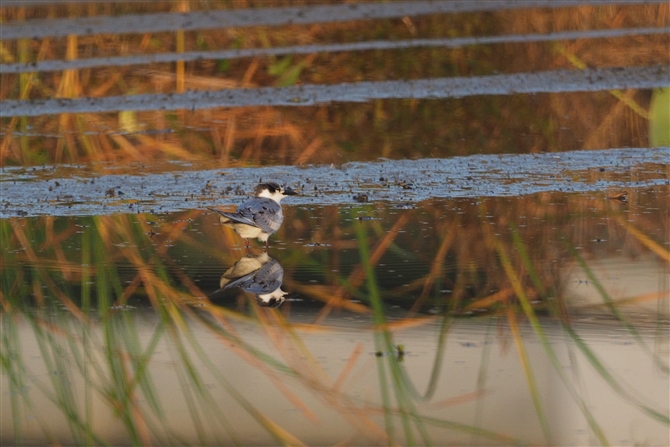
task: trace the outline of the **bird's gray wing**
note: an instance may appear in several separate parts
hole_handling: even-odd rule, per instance
[[[242,204],[237,210],[237,214],[243,218],[253,221],[254,225],[258,227],[266,233],[274,233],[279,229],[283,221],[283,215],[281,207],[278,203],[271,199],[265,198],[256,198]]]
[[[282,286],[284,270],[276,260],[270,259],[267,263],[262,266],[256,273],[254,277],[254,282],[255,290],[246,289],[249,291],[258,295],[271,292]]]
[[[254,273],[260,269],[264,263],[268,261],[269,257],[266,253],[262,253],[256,256],[248,255],[243,257],[235,263],[235,264],[225,271],[220,280],[220,287],[223,291],[229,283],[249,274]]]
[[[257,226],[255,222],[247,217],[243,215],[238,212],[234,213],[229,212],[225,212],[212,208],[207,208],[210,210],[215,212],[228,219],[233,223],[241,223],[252,226]]]
[[[250,273],[235,279],[225,285],[222,289],[223,290],[229,289],[234,287],[238,287],[244,289],[242,290],[247,290],[247,287],[253,286],[253,279],[256,272],[252,272]]]
[[[275,259],[271,259],[257,271],[250,273],[231,282],[225,286],[226,289],[232,287],[238,287],[248,292],[258,295],[270,293],[281,287],[283,280],[283,268]]]

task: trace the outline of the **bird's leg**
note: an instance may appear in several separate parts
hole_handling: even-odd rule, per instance
[[[249,239],[245,239],[245,243],[246,253],[249,254],[250,252]]]
[[[267,253],[269,248],[269,244],[267,239],[265,242],[265,253]]]

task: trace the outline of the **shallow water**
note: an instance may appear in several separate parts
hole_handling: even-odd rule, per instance
[[[3,2],[0,122],[0,335],[0,444],[225,445],[668,445],[670,318],[670,123],[667,113],[670,16],[665,2],[537,1],[347,3],[339,5],[248,2],[251,9],[221,10],[228,5],[197,2],[68,3]],[[208,208],[231,210],[248,198],[258,182],[273,180],[300,191],[282,201],[285,220],[266,250],[257,240],[246,243]]]
[[[528,442],[570,445],[599,442],[593,430],[602,430],[609,442],[627,444],[644,439],[663,444],[667,437],[667,361],[670,276],[667,267],[668,185],[630,188],[624,200],[591,193],[542,192],[523,196],[431,199],[407,205],[392,202],[328,205],[284,205],[286,222],[272,238],[267,256],[280,266],[279,286],[288,295],[276,310],[259,307],[253,294],[237,287],[219,291],[221,278],[241,260],[266,257],[260,244],[253,242],[249,252],[235,233],[220,226],[214,213],[199,209],[172,213],[77,217],[14,218],[3,226],[4,240],[12,242],[3,255],[3,292],[14,312],[4,315],[5,344],[15,361],[4,377],[3,389],[11,388],[9,378],[21,373],[22,391],[15,396],[32,399],[21,426],[25,442],[40,442],[37,420],[57,424],[58,406],[44,401],[51,393],[71,395],[72,405],[104,421],[114,420],[105,395],[113,382],[133,373],[115,369],[114,352],[127,352],[126,368],[139,369],[156,396],[138,400],[143,417],[162,417],[149,438],[161,443],[187,438],[225,445],[237,439],[263,444],[275,441],[258,412],[311,446],[366,434],[364,443],[380,443],[387,436],[421,436],[421,443],[511,443]],[[514,284],[500,263],[501,256],[508,256],[524,287],[529,310],[513,317]],[[90,424],[96,435],[114,443],[131,442],[120,421]],[[403,423],[399,411],[407,411],[427,424],[421,433],[400,435],[392,427]],[[229,420],[225,423],[206,422],[195,416],[203,411]],[[384,392],[398,393],[399,403],[386,402]],[[77,361],[78,356],[90,357],[96,367]],[[523,267],[522,251],[527,255],[531,272]],[[11,400],[5,398],[3,411],[12,412]],[[69,333],[53,338],[56,327]],[[366,255],[373,270],[365,275]],[[12,433],[13,425],[3,425],[3,433]],[[62,439],[86,439],[83,433]],[[658,248],[650,240],[667,242]],[[512,400],[516,412],[507,412]]]
[[[403,386],[416,390],[404,399],[413,403],[409,411],[421,414],[425,422],[423,433],[413,435],[425,442],[451,443],[516,444],[526,442],[547,443],[536,416],[519,361],[507,338],[505,324],[459,321],[450,326],[448,339],[440,342],[440,322],[424,322],[418,327],[394,331],[394,340],[406,346],[401,362],[393,351],[378,357],[372,331],[351,321],[345,326],[312,333],[309,328],[282,335],[254,325],[235,324],[236,333],[246,344],[240,352],[232,341],[224,342],[197,324],[190,331],[209,358],[204,360],[189,345],[183,353],[178,344],[163,338],[154,349],[145,373],[159,398],[164,429],[154,430],[153,442],[164,443],[193,439],[222,445],[244,440],[245,444],[266,445],[277,440],[245,407],[250,405],[271,418],[282,430],[299,435],[301,441],[314,446],[342,439],[357,445],[384,443],[383,408],[377,371],[385,363],[396,363]],[[562,368],[568,370],[581,397],[573,399],[562,384],[560,375],[546,357],[546,351],[527,325],[521,327],[522,339],[534,371],[541,400],[551,424],[550,442],[560,445],[586,445],[596,442],[578,406],[585,404],[611,442],[621,445],[645,441],[660,446],[668,439],[663,426],[634,407],[641,402],[656,409],[666,408],[667,382],[649,365],[649,358],[621,332],[575,323],[574,327],[619,383],[635,383],[632,402],[627,402],[625,393],[615,393],[560,329],[544,324],[546,335]],[[34,409],[26,413],[24,443],[39,442],[39,421],[59,424],[58,408],[42,397],[34,383],[57,381],[60,374],[69,377],[68,390],[85,398],[88,389],[92,428],[97,436],[115,444],[127,444],[126,430],[100,392],[112,387],[90,367],[82,376],[69,370],[44,368],[39,361],[41,354],[26,347],[24,353],[30,374],[20,395],[32,397]],[[154,316],[133,313],[111,333],[121,338],[121,331],[129,331],[141,346],[150,346],[160,323]],[[296,372],[287,376],[259,366],[245,352],[253,351],[291,366]],[[91,350],[104,341],[104,332],[95,327],[85,333]],[[181,360],[188,354],[197,371],[199,382],[190,383]],[[25,322],[16,331],[26,346],[39,343]],[[154,412],[143,398],[139,403],[148,417]],[[233,388],[244,395],[244,403],[231,396]],[[195,411],[187,396],[192,393],[199,411]],[[398,419],[394,436],[403,436]],[[643,341],[651,342],[654,335],[642,334]],[[595,391],[608,398],[594,398]]]

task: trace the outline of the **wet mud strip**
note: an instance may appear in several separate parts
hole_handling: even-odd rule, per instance
[[[339,166],[314,166],[300,167],[286,166],[181,171],[142,175],[86,175],[71,167],[3,168],[0,186],[0,218],[43,215],[104,215],[117,213],[166,212],[239,204],[260,180],[275,180],[300,189],[302,195],[289,198],[287,204],[300,206],[367,203],[390,202],[402,207],[413,207],[417,202],[432,198],[515,196],[545,192],[590,193],[604,197],[613,192],[636,188],[670,184],[667,170],[670,163],[670,148],[621,149],[514,155],[482,155],[442,159],[388,160],[371,163],[350,163]]]
[[[47,19],[31,20],[23,22],[4,23],[2,29],[2,38],[6,40],[13,39],[35,39],[47,37],[64,37],[70,35],[84,36],[98,34],[146,33],[257,26],[303,25],[373,19],[387,19],[434,14],[493,11],[513,9],[544,8],[559,8],[584,5],[639,4],[660,3],[664,0],[492,0],[477,2],[466,0],[454,1],[413,1],[381,3],[369,3],[252,9],[204,11],[185,13],[162,13],[114,16],[97,16],[81,18]],[[29,1],[13,1],[4,0],[1,6],[27,6]]]
[[[362,102],[375,99],[434,99],[457,98],[478,95],[507,95],[523,93],[556,93],[640,88],[645,89],[667,87],[670,76],[670,66],[653,66],[575,70],[558,70],[533,73],[526,73],[472,77],[458,77],[396,81],[386,81],[346,83],[331,85],[307,85],[279,88],[269,87],[250,89],[227,89],[212,91],[192,91],[181,94],[149,94],[95,98],[28,100],[9,100],[0,102],[0,117],[27,116],[67,113],[98,113],[123,111],[174,110],[184,109],[195,110],[225,107],[274,106],[301,106],[323,104],[334,102]]]
[[[417,39],[394,41],[381,40],[332,44],[303,45],[275,48],[255,48],[214,51],[197,51],[181,53],[164,53],[127,56],[93,58],[69,60],[52,60],[24,63],[10,63],[0,64],[0,74],[73,70],[101,67],[124,66],[159,63],[170,63],[180,61],[189,62],[193,61],[246,58],[304,54],[380,50],[394,50],[418,48],[458,48],[470,45],[488,45],[493,44],[546,42],[583,39],[597,39],[664,34],[670,33],[670,27],[654,27],[650,28],[633,28],[567,31],[544,34],[530,34],[424,39]]]

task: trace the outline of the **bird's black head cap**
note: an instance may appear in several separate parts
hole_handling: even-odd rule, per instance
[[[255,193],[258,194],[264,190],[265,189],[267,189],[270,193],[274,193],[282,190],[281,186],[278,183],[274,182],[264,182],[266,183],[261,183],[257,185],[255,189]]]

